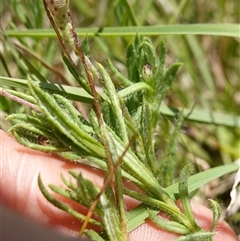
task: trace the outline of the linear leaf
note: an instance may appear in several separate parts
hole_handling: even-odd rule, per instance
[[[135,36],[137,32],[138,35],[149,36],[159,36],[159,34],[164,35],[213,35],[220,36],[239,37],[239,24],[180,24],[182,25],[175,24],[177,25],[153,26],[147,26],[139,27],[133,26],[121,27],[117,26],[117,27],[94,28],[85,28],[77,29],[78,36],[84,36],[88,35],[88,37],[95,36],[103,36],[101,37],[110,36]],[[32,29],[30,30],[25,30],[18,31],[10,30],[6,30],[6,34],[10,37],[22,37],[41,38],[45,37],[52,38],[56,38],[56,34],[53,30],[39,29]]]

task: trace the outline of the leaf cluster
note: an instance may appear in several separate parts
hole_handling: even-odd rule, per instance
[[[31,148],[56,154],[72,161],[88,160],[89,165],[95,166],[111,174],[111,168],[115,168],[111,178],[115,178],[117,182],[121,182],[121,176],[128,179],[137,185],[146,194],[141,194],[131,190],[123,189],[123,193],[139,200],[147,205],[150,217],[158,223],[152,211],[156,209],[164,211],[171,220],[165,226],[167,230],[178,233],[188,235],[198,232],[198,236],[206,236],[196,224],[191,212],[187,188],[187,174],[183,172],[179,188],[180,197],[184,205],[184,213],[179,209],[163,187],[158,177],[165,173],[170,173],[174,170],[173,163],[170,159],[173,154],[178,135],[183,119],[183,114],[179,113],[179,117],[169,145],[162,160],[163,166],[157,167],[156,163],[155,143],[154,138],[159,125],[160,105],[175,77],[179,64],[174,64],[165,70],[166,48],[164,42],[160,43],[158,56],[149,38],[148,39],[137,36],[134,43],[130,44],[127,53],[128,77],[122,76],[109,60],[109,72],[102,65],[98,64],[91,73],[102,84],[103,92],[98,97],[104,123],[100,124],[96,113],[92,108],[87,119],[79,113],[69,100],[58,94],[52,94],[40,88],[39,83],[33,80],[32,76],[29,76],[28,84],[31,97],[27,96],[27,100],[38,107],[25,114],[13,114],[7,117],[12,123],[11,131],[20,143]],[[69,172],[77,180],[74,184],[62,178],[68,189],[64,189],[51,185],[49,186],[53,191],[90,208],[95,199],[99,198],[95,210],[101,219],[100,223],[96,220],[89,219],[89,221],[104,227],[104,240],[122,240],[126,239],[121,223],[122,215],[116,206],[112,187],[107,183],[106,188],[101,191],[88,180],[84,179],[80,174]],[[83,68],[76,69],[64,55],[64,60],[70,71],[82,87],[91,95],[91,92]],[[47,191],[39,176],[39,186],[45,197],[56,206],[68,212],[78,218],[84,220],[83,216],[57,200]],[[167,182],[162,184],[167,185],[173,181],[173,172]],[[120,180],[116,174],[119,165]],[[110,76],[114,76],[115,86]],[[209,233],[210,238],[214,233]],[[131,145],[129,143],[133,137]],[[117,198],[122,199],[122,195]]]

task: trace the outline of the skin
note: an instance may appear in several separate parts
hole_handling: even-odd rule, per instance
[[[81,172],[84,177],[90,179],[96,184],[100,186],[102,185],[104,174],[98,170],[93,170],[82,164],[68,163],[55,156],[29,149],[20,145],[11,137],[7,133],[0,131],[1,152],[0,171],[1,175],[0,182],[0,190],[1,202],[11,208],[34,220],[46,225],[50,225],[73,236],[77,236],[80,226],[80,222],[66,213],[56,208],[45,199],[38,188],[37,179],[39,172],[46,187],[50,183],[62,185],[59,174],[61,173],[68,178],[67,170],[72,169]],[[177,236],[159,229],[150,221],[146,221],[145,223],[130,233],[129,237],[131,241],[154,241],[158,240],[167,241],[173,240]],[[203,228],[208,230],[211,225],[212,211],[198,203],[192,202],[192,207],[197,223]],[[236,241],[237,237],[225,221],[220,220],[215,231],[214,241]],[[139,203],[131,199],[126,199],[126,206],[129,211]],[[87,211],[84,207],[80,207],[72,204],[79,211],[85,214]]]

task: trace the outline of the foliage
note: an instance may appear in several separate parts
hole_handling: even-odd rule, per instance
[[[227,99],[234,88],[226,81],[227,94],[219,99],[218,93],[223,93],[223,87],[216,86],[213,76],[204,59],[210,60],[203,50],[197,37],[190,35],[178,38],[178,45],[167,37],[167,43],[175,56],[183,61],[190,75],[191,82],[189,86],[183,81],[189,81],[189,76],[184,78],[185,72],[180,69],[181,78],[176,76],[180,63],[169,64],[166,47],[163,39],[157,38],[154,45],[150,39],[141,36],[145,34],[144,29],[136,36],[136,30],[146,21],[150,7],[154,13],[152,21],[156,21],[159,8],[153,1],[149,1],[142,7],[139,0],[131,4],[127,1],[113,1],[112,5],[115,12],[117,22],[122,26],[137,26],[130,31],[135,38],[130,38],[129,29],[122,29],[122,39],[113,42],[114,34],[107,40],[97,37],[93,41],[91,50],[103,53],[95,58],[104,62],[103,54],[109,57],[107,66],[91,62],[89,55],[89,47],[87,38],[80,44],[73,28],[71,16],[68,11],[68,6],[64,4],[55,13],[49,4],[46,10],[61,43],[63,52],[64,68],[69,71],[67,77],[45,62],[54,60],[56,48],[53,39],[33,41],[30,49],[36,49],[44,56],[44,60],[35,55],[27,46],[28,42],[26,38],[20,38],[21,43],[11,42],[9,36],[17,36],[16,30],[7,32],[8,36],[2,32],[1,38],[5,40],[5,49],[10,49],[12,59],[16,61],[22,80],[11,78],[10,86],[21,88],[27,87],[28,92],[24,94],[11,90],[2,90],[5,96],[15,96],[22,104],[26,104],[31,109],[19,109],[19,113],[9,115],[7,119],[12,123],[10,130],[19,142],[29,147],[59,155],[69,160],[80,161],[84,158],[90,166],[96,166],[106,172],[105,184],[102,188],[97,187],[77,173],[70,171],[70,175],[75,179],[74,183],[62,177],[66,189],[50,185],[52,191],[91,208],[81,231],[98,240],[127,240],[127,233],[139,225],[148,217],[160,227],[176,233],[185,235],[178,240],[209,240],[214,234],[214,228],[220,216],[219,206],[215,201],[211,201],[214,217],[211,232],[204,232],[196,223],[192,214],[190,204],[190,193],[200,187],[208,177],[202,171],[199,184],[193,178],[188,182],[188,167],[184,167],[180,174],[177,170],[189,162],[186,154],[188,149],[196,155],[204,158],[211,163],[212,152],[204,148],[203,144],[216,148],[220,144],[218,155],[222,156],[219,164],[230,163],[237,155],[237,148],[230,148],[232,143],[236,143],[237,133],[233,131],[229,132],[227,127],[239,127],[239,118],[234,115],[237,109],[237,100],[230,104]],[[16,9],[20,9],[17,15],[29,33],[39,37],[37,29],[43,26],[43,7],[40,3],[31,15],[22,14],[22,5],[12,0]],[[138,207],[146,216],[139,219],[134,210],[127,216],[124,209],[123,194],[131,196],[145,204]],[[86,218],[65,204],[58,201],[47,191],[39,175],[39,187],[46,198],[56,206],[83,220]],[[79,100],[94,104],[87,116],[79,113],[68,99]],[[186,131],[187,136],[180,133],[183,123],[185,119],[215,124],[208,127],[191,124]],[[229,164],[223,169],[211,169],[213,174],[210,180],[227,173],[237,170],[237,165]],[[122,187],[122,177],[129,179],[141,189],[144,194]],[[100,235],[85,229],[86,221],[100,226],[105,230]],[[215,34],[221,33],[226,36],[235,36],[236,25],[231,25],[230,35],[216,27]],[[175,14],[168,23],[175,22],[184,6],[184,0],[183,5],[175,6]],[[107,24],[112,17],[99,12],[98,21]],[[54,73],[59,84],[52,85],[46,77],[50,72]],[[156,209],[166,213],[170,221],[159,220]],[[87,8],[87,3],[79,5],[78,1],[72,1],[73,6],[82,10]],[[216,120],[221,115],[212,109],[225,110],[226,103],[228,114]],[[183,205],[183,212],[178,208],[174,202],[179,196]],[[111,29],[106,34],[105,29],[98,28],[96,35],[112,34]],[[90,216],[94,210],[101,219],[101,224]],[[201,143],[211,130],[215,133],[206,143]],[[79,58],[79,64],[72,60],[71,48]],[[88,21],[94,21],[90,11],[85,11]],[[152,30],[149,26],[147,34],[156,34],[159,29]],[[129,43],[126,52],[126,62],[123,57],[122,50]],[[171,188],[179,174],[179,186]],[[96,82],[101,85],[102,90],[97,92],[95,86]],[[78,88],[67,86],[77,84],[83,88],[80,93]],[[207,98],[200,94],[207,91],[212,93]],[[194,71],[192,56],[197,64],[197,72]],[[118,209],[116,206],[113,193],[117,194]],[[116,180],[116,188],[110,185],[112,179]],[[163,99],[169,104],[164,112]],[[171,105],[190,108],[172,109]],[[134,12],[135,7],[141,8],[139,15]],[[195,106],[204,108],[203,117],[201,109],[194,110]],[[8,78],[1,77],[5,87]],[[187,24],[185,31],[194,32]],[[221,143],[227,134],[228,143]],[[76,20],[77,24],[82,25],[82,18]],[[226,40],[236,44],[234,38]],[[45,36],[55,36],[47,31]],[[177,84],[172,83],[176,78],[180,82]],[[34,57],[30,62],[26,55]],[[191,16],[187,5],[185,11]],[[166,121],[166,116],[175,117]],[[31,4],[29,0],[25,0],[24,4]],[[210,33],[206,25],[205,34]],[[178,144],[181,136],[183,145]],[[5,112],[13,113],[10,108]],[[224,126],[218,128],[217,123]],[[128,218],[134,213],[134,218]],[[232,67],[228,66],[227,73]],[[40,63],[44,63],[46,70]],[[199,84],[202,79],[204,85]],[[191,186],[196,185],[189,192]],[[86,29],[85,34],[91,31]],[[115,34],[120,35],[116,29]],[[236,81],[231,83],[236,86]],[[137,222],[131,221],[137,218]],[[19,82],[19,86],[14,86]],[[190,144],[194,140],[195,144]]]

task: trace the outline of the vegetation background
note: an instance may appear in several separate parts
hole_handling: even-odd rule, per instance
[[[123,35],[117,33],[119,26],[144,26],[181,24],[189,24],[189,33],[192,31],[190,24],[224,24],[240,22],[240,5],[239,1],[215,0],[211,1],[203,0],[190,1],[184,0],[179,1],[173,0],[90,0],[83,1],[71,0],[70,5],[75,25],[79,28],[80,35],[84,36],[88,33],[90,46],[90,58],[107,66],[107,59],[110,58],[121,72],[125,75],[126,50],[129,42],[133,40],[135,33]],[[240,93],[239,84],[240,77],[239,38],[223,36],[209,32],[205,35],[180,35],[180,28],[175,28],[171,34],[162,33],[154,34],[150,31],[144,35],[152,35],[151,39],[156,46],[162,37],[165,41],[168,51],[167,61],[169,65],[176,61],[184,63],[179,72],[176,80],[164,101],[166,105],[176,107],[193,108],[204,111],[226,113],[231,117],[240,116]],[[14,57],[14,48],[21,48],[24,54],[38,70],[42,74],[53,83],[62,83],[75,86],[75,81],[68,72],[62,61],[60,47],[53,31],[44,31],[51,28],[41,0],[2,0],[0,5],[1,27],[16,45],[8,44],[9,39],[1,44],[1,52],[0,75],[26,79],[25,71]],[[200,123],[200,119],[194,122],[186,121],[182,130],[181,138],[176,154],[179,166],[190,161],[196,163],[199,170],[203,170],[233,162],[240,156],[240,133],[239,122],[232,126]],[[199,201],[207,205],[207,199],[213,197],[218,199],[224,208],[230,203],[229,195],[233,181],[233,175],[229,175],[210,183],[202,189],[198,196]],[[4,118],[9,114],[18,111],[23,111],[23,107],[1,96],[0,100],[1,112],[1,128],[6,130],[10,127]],[[172,123],[163,117],[161,132],[159,155],[167,144],[172,128]],[[239,211],[229,217],[228,221],[239,235],[240,215]],[[104,27],[114,27],[113,32],[103,36],[92,36],[90,29],[99,29],[99,34]]]

